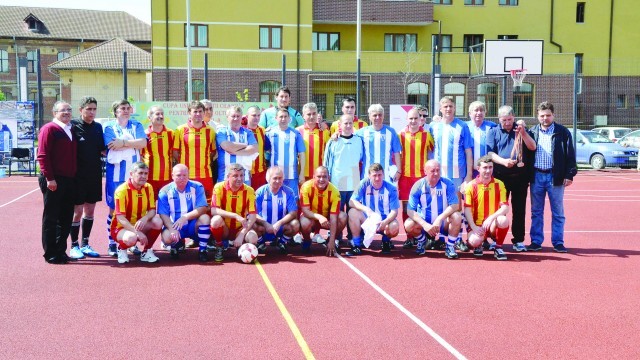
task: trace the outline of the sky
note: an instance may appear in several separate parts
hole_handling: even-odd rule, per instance
[[[110,0],[106,1],[68,0],[1,0],[0,5],[32,7],[51,7],[60,8],[83,9],[96,10],[119,11],[124,11],[136,17],[149,24],[151,20],[151,0]]]

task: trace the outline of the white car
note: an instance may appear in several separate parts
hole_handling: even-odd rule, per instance
[[[627,147],[640,148],[640,130],[636,130],[627,134],[621,138],[618,142],[621,145]]]
[[[625,135],[632,131],[630,128],[622,127],[601,127],[591,130],[602,135],[610,139],[611,141],[616,142]]]

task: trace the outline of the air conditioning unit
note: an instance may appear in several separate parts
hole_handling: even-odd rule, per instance
[[[608,116],[606,115],[594,115],[594,126],[607,126],[608,124]]]

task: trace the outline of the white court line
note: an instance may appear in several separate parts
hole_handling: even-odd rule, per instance
[[[0,205],[0,208],[4,207],[8,205],[21,199],[22,198],[27,196],[36,191],[41,190],[38,188],[35,189],[23,195],[19,196],[19,197],[4,204]]]
[[[638,202],[638,200],[630,199],[626,200],[616,199],[614,200],[610,199],[604,200],[606,199],[600,200],[591,199],[583,198],[585,199],[575,198],[566,198],[563,200],[568,201],[582,201],[601,202],[607,202],[611,203],[626,202]]]
[[[414,315],[402,305],[392,297],[352,264],[339,254],[336,254],[337,257],[357,274],[379,293],[427,333],[458,359],[466,359],[466,357],[459,352],[451,345],[417,317]]]

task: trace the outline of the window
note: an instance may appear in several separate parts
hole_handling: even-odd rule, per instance
[[[635,99],[634,108],[636,109],[640,109],[640,95],[635,95]]]
[[[464,5],[484,5],[484,0],[464,0]]]
[[[259,26],[259,45],[260,49],[282,49],[282,26]]]
[[[200,100],[204,99],[204,80],[200,79],[192,79],[192,100]],[[188,99],[188,82],[185,81],[185,101],[189,100]]]
[[[270,80],[260,82],[259,87],[259,94],[261,102],[274,102],[276,97],[276,92],[281,86],[281,82]]]
[[[534,117],[533,108],[533,85],[529,83],[524,83],[518,88],[514,88],[513,95],[513,103],[514,115],[517,117]]]
[[[334,115],[338,116],[342,115],[342,111],[343,99],[348,98],[356,99],[356,95],[354,94],[334,94]]]
[[[453,35],[447,34],[441,34],[440,37],[442,41],[442,47],[436,49],[439,51],[444,52],[451,52],[452,36]],[[432,34],[432,41],[438,48],[438,39],[439,35],[438,34],[434,34],[433,36]]]
[[[576,23],[584,23],[585,9],[585,5],[587,5],[583,2],[579,2],[577,3],[576,12]]]
[[[518,4],[518,0],[499,0],[499,5],[513,6],[517,6]]]
[[[576,60],[577,64],[576,65],[578,75],[583,73],[583,54],[579,53],[578,53],[574,56],[576,56]]]
[[[385,34],[385,51],[390,52],[416,52],[417,38],[417,34]]]
[[[626,109],[627,107],[627,98],[626,94],[619,94],[618,96],[617,94],[616,107],[618,109]]]
[[[208,25],[198,24],[190,24],[190,33],[189,35],[191,40],[189,45],[192,47],[208,47]],[[185,48],[187,45],[187,30],[186,23],[184,27],[185,35]]]
[[[59,61],[64,59],[70,56],[70,53],[68,52],[58,52],[57,56],[57,60]]]
[[[327,98],[326,94],[312,94],[312,101],[316,104],[317,108],[317,113],[322,114],[324,119],[328,119],[330,115],[329,116],[326,112],[326,104]]]
[[[35,73],[37,68],[36,69],[37,63],[37,52],[35,51],[28,51],[27,54],[27,72],[30,73]]]
[[[503,40],[516,40],[518,39],[518,35],[498,35],[498,39]]]
[[[486,117],[497,117],[498,101],[498,85],[494,83],[482,83],[477,86],[478,100],[485,102],[486,108]]]
[[[340,50],[340,33],[331,33],[317,32],[313,32],[312,45],[314,51],[320,51],[333,50],[335,51]]]
[[[433,3],[435,4],[446,5],[450,5],[452,4],[452,0],[434,0]]]
[[[463,40],[464,52],[470,52],[469,48],[473,46],[473,52],[482,52],[483,50],[483,35],[481,34],[465,34]]]
[[[0,50],[0,72],[8,72],[9,70],[9,63],[8,52],[5,50]]]
[[[407,89],[407,104],[419,105],[428,106],[429,101],[428,94],[428,86],[426,83],[418,82],[408,84]]]
[[[452,99],[454,103],[456,108],[455,113],[456,116],[466,116],[465,111],[466,111],[465,106],[465,85],[461,83],[457,83],[449,83],[444,85],[444,95]]]

